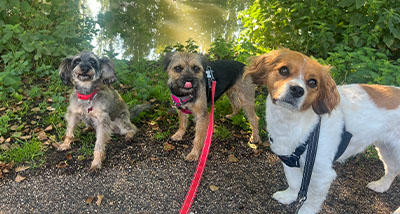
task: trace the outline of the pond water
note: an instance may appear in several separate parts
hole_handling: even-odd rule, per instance
[[[98,16],[100,32],[95,42],[97,51],[103,52],[103,50],[113,51],[120,58],[132,59],[143,57],[151,59],[156,57],[167,45],[173,45],[178,42],[185,45],[187,40],[191,38],[200,46],[200,51],[205,53],[208,49],[212,41],[219,36],[226,38],[234,38],[238,36],[241,26],[240,20],[237,19],[238,12],[246,8],[250,3],[250,1],[242,0],[129,0],[125,1],[113,0],[87,0],[87,6]]]

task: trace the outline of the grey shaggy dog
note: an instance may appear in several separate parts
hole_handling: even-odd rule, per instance
[[[63,83],[67,85],[73,85],[74,89],[69,100],[70,104],[66,112],[67,128],[65,138],[63,143],[59,145],[58,150],[62,151],[70,149],[74,136],[74,130],[78,123],[83,120],[87,126],[96,128],[96,139],[94,151],[94,158],[91,164],[90,170],[100,169],[102,162],[105,158],[105,148],[106,144],[110,139],[111,133],[117,133],[125,136],[125,140],[131,140],[138,130],[130,121],[130,113],[126,104],[116,90],[109,87],[109,84],[113,83],[116,78],[113,64],[108,58],[104,57],[100,58],[92,52],[84,51],[75,56],[64,59],[59,68],[59,74]]]

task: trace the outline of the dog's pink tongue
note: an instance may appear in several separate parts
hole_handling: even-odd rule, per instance
[[[190,82],[186,82],[184,86],[184,88],[192,88],[192,83]]]

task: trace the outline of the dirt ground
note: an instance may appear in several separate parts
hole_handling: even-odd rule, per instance
[[[58,152],[53,148],[47,152],[46,163],[41,167],[18,172],[10,171],[0,182],[0,213],[178,213],[191,181],[197,163],[185,162],[183,158],[190,150],[194,132],[192,127],[182,142],[167,141],[176,148],[165,149],[164,145],[165,141],[157,141],[148,137],[154,134],[152,128],[142,124],[141,131],[133,142],[125,142],[117,137],[108,146],[106,159],[101,170],[95,173],[89,173],[90,159],[79,161],[76,155],[68,156],[66,152]],[[267,147],[262,147],[256,152],[247,145],[248,135],[241,135],[237,127],[231,127],[234,137],[225,140],[213,139],[209,157],[200,186],[191,210],[193,213],[293,213],[294,209],[293,205],[281,205],[271,197],[272,193],[287,188],[281,163]],[[367,158],[362,154],[342,164],[335,164],[338,177],[331,187],[330,192],[320,214],[343,214],[347,213],[368,214],[390,214],[400,206],[400,180],[398,177],[389,190],[384,194],[375,193],[366,187],[368,182],[379,179],[384,173],[383,166],[379,160]],[[26,178],[18,184],[15,180],[17,174]],[[228,157],[232,154],[239,160],[233,163]],[[103,200],[97,206],[98,195],[104,195]],[[79,142],[73,145],[73,151],[79,150]]]

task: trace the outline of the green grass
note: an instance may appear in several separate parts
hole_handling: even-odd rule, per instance
[[[159,141],[162,140],[168,139],[170,136],[170,132],[169,130],[165,132],[156,132],[153,136],[154,139]]]
[[[226,128],[222,125],[217,125],[214,131],[214,133],[216,138],[222,139],[224,140],[230,138],[232,136],[231,131]]]
[[[84,134],[83,134],[79,132],[76,136],[75,138],[78,139],[80,139],[80,142],[75,142],[81,144],[80,148],[78,151],[78,153],[86,157],[92,156],[95,143],[96,139],[95,134],[95,132],[88,132]]]
[[[0,161],[19,163],[28,163],[34,165],[39,164],[44,162],[43,156],[45,151],[45,148],[40,141],[34,138],[32,140],[23,142],[21,145],[4,152],[0,155]]]

